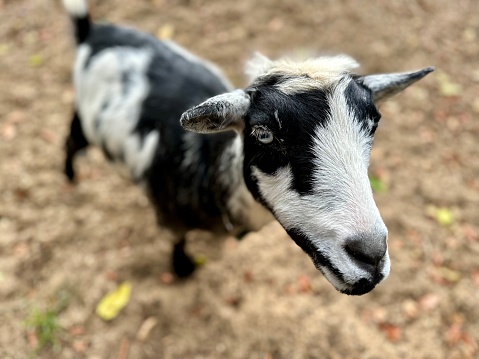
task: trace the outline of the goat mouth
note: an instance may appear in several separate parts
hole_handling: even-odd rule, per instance
[[[355,296],[360,296],[368,293],[374,289],[385,277],[379,270],[374,274],[373,278],[368,278],[364,277],[360,279],[353,283],[344,280],[343,276],[338,276],[333,272],[332,272],[330,267],[325,267],[321,268],[318,264],[316,266],[323,274],[326,278],[335,288],[337,290],[343,294]]]
[[[321,269],[320,268],[320,264],[315,262],[317,268],[321,270],[323,274],[338,291],[344,294],[355,296],[360,296],[368,293],[374,289],[386,276],[381,272],[383,268],[379,266],[375,268],[374,273],[371,273],[371,276],[364,277],[357,280],[356,282],[352,283],[349,281],[345,280],[344,275],[340,271],[336,269],[330,264],[326,266]]]
[[[384,275],[380,274],[379,274],[375,276],[373,280],[370,280],[365,278],[361,279],[357,282],[350,288],[349,289],[341,290],[341,293],[354,296],[358,296],[366,294],[373,290],[376,286],[376,285],[380,283],[384,277]]]
[[[288,232],[291,237],[303,250],[312,260],[315,266],[333,286],[335,289],[344,294],[358,296],[363,295],[373,290],[386,276],[382,273],[382,265],[377,266],[372,274],[371,278],[362,278],[353,283],[346,280],[343,272],[334,265],[331,260],[299,231],[293,230]],[[368,272],[372,268],[368,268]]]

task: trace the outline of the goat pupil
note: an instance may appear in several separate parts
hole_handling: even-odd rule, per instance
[[[268,143],[272,142],[273,138],[273,136],[271,132],[264,132],[260,133],[258,138],[260,142],[264,143]]]

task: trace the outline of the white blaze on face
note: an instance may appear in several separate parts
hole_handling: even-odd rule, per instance
[[[330,117],[325,122],[325,127],[318,125],[313,136],[315,160],[313,164],[313,194],[301,195],[292,188],[293,173],[290,166],[280,168],[272,175],[261,172],[258,168],[253,168],[253,174],[257,179],[261,195],[273,211],[275,216],[286,230],[299,230],[323,256],[329,259],[332,265],[343,274],[344,284],[326,267],[319,268],[337,289],[344,290],[362,278],[370,278],[370,274],[355,264],[344,250],[345,239],[358,234],[386,235],[387,231],[374,201],[367,172],[371,146],[371,137],[362,130],[354,114],[349,107],[344,96],[344,92],[347,82],[339,84],[329,97]],[[385,277],[389,272],[389,259],[385,258],[381,272]]]

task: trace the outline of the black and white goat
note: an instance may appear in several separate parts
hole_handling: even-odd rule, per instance
[[[156,210],[159,222],[175,232],[179,240],[173,252],[173,265],[178,275],[187,275],[194,270],[194,264],[184,252],[184,234],[191,228],[228,229],[237,228],[256,229],[275,217],[291,237],[312,259],[315,265],[338,290],[347,294],[360,295],[368,292],[389,274],[390,264],[387,249],[387,229],[374,202],[367,171],[373,138],[380,116],[375,104],[397,93],[431,72],[431,68],[409,73],[363,76],[350,73],[358,64],[347,56],[325,57],[299,63],[285,60],[275,61],[259,56],[250,64],[254,80],[247,89],[234,90],[216,68],[170,42],[161,42],[146,34],[120,26],[92,24],[84,0],[63,0],[75,24],[78,45],[74,74],[76,94],[75,113],[67,143],[66,175],[71,179],[75,178],[72,162],[76,152],[91,144],[101,146],[107,158],[125,163],[136,181],[143,184]]]

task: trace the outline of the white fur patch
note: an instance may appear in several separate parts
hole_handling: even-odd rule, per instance
[[[62,0],[65,8],[70,16],[80,18],[86,16],[88,13],[88,8],[86,0]]]
[[[81,119],[82,128],[88,141],[93,144],[104,147],[115,158],[124,158],[126,164],[134,177],[138,179],[151,162],[160,137],[158,131],[153,131],[144,138],[142,144],[140,136],[134,129],[138,122],[142,104],[149,91],[149,84],[146,74],[152,55],[149,50],[118,47],[106,49],[92,57],[89,64],[85,66],[91,52],[89,45],[80,45],[78,51],[74,71],[74,81],[77,94],[76,98],[78,111]]]
[[[359,66],[357,62],[350,57],[345,55],[331,56],[326,56],[313,59],[308,59],[304,61],[293,61],[287,58],[273,61],[262,55],[258,54],[247,64],[246,72],[249,76],[251,81],[254,80],[260,82],[262,77],[276,74],[281,75],[288,75],[292,77],[289,80],[276,86],[279,90],[287,94],[311,90],[312,89],[321,89],[326,88],[337,82],[347,73]]]
[[[349,109],[344,94],[347,82],[337,86],[329,98],[331,116],[324,127],[318,126],[314,134],[314,151],[316,160],[311,165],[315,167],[313,188],[314,194],[302,195],[293,190],[291,186],[293,175],[289,166],[281,168],[272,175],[265,174],[257,168],[253,168],[253,174],[257,178],[261,194],[272,209],[277,219],[287,229],[296,229],[301,231],[321,253],[329,259],[335,268],[343,273],[344,283],[340,281],[330,270],[324,267],[320,268],[331,283],[339,290],[346,290],[362,278],[370,278],[370,274],[355,264],[344,250],[345,240],[358,234],[367,234],[379,242],[388,234],[374,201],[367,172],[371,142]],[[386,255],[380,272],[386,277],[389,272],[389,259]]]
[[[233,220],[245,224],[248,230],[258,230],[274,219],[270,211],[255,200],[247,188],[243,178],[243,141],[239,133],[229,148],[224,151],[221,157],[221,166],[219,172],[220,174],[219,181],[230,188],[234,189],[229,198],[226,204],[227,210]],[[234,186],[231,182],[237,182]]]
[[[149,168],[154,157],[156,148],[157,148],[159,141],[159,131],[150,131],[145,137],[142,144],[141,141],[140,136],[136,135],[131,135],[127,137],[124,144],[125,162],[127,166],[131,171],[134,178],[140,178],[145,171]]]

